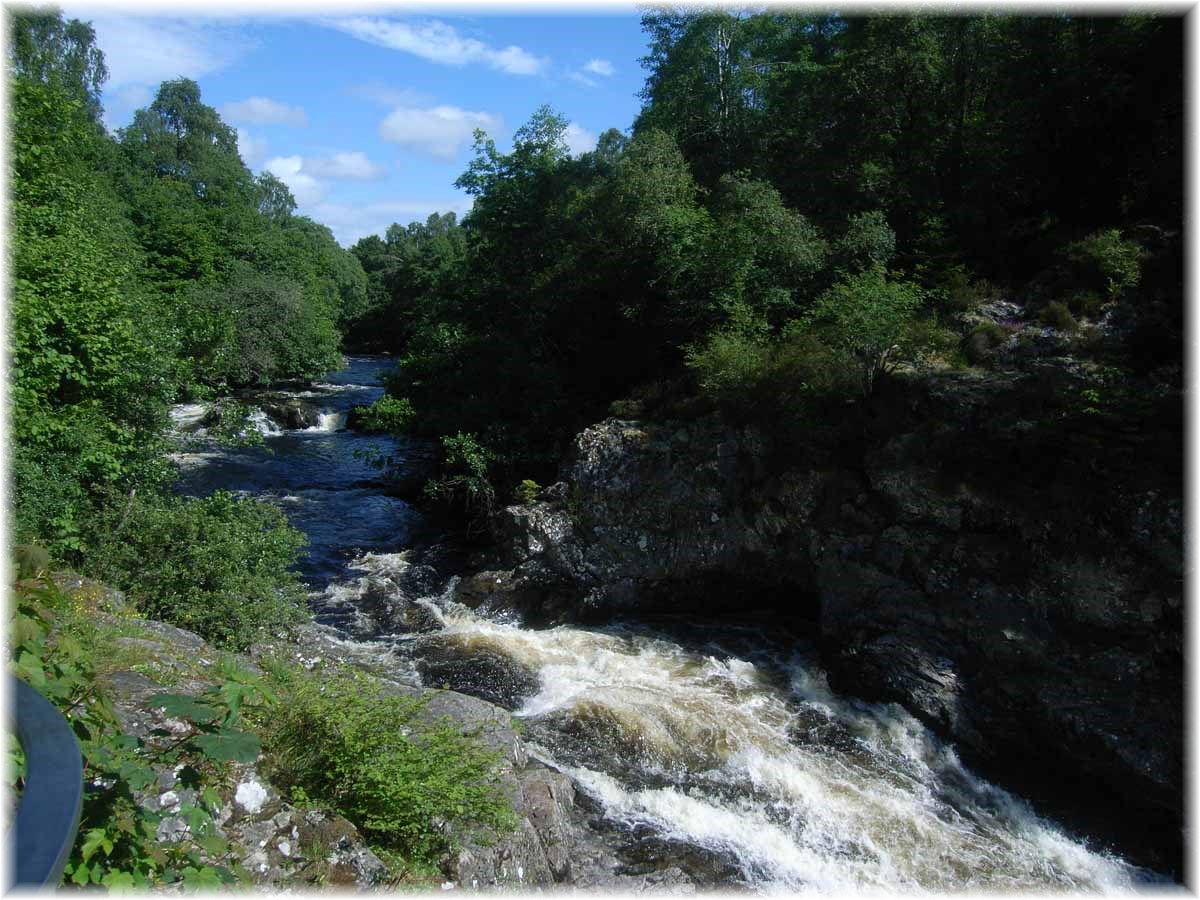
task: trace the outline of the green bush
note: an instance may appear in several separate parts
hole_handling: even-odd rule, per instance
[[[853,215],[849,220],[845,232],[836,245],[836,258],[843,268],[852,271],[863,271],[879,266],[886,266],[891,260],[896,250],[896,235],[889,225],[885,215],[880,209]]]
[[[939,307],[949,312],[968,312],[975,309],[983,302],[998,299],[1002,296],[1001,288],[985,279],[973,279],[968,268],[960,263],[948,267],[937,277],[932,293],[937,300]]]
[[[1072,314],[1096,317],[1102,313],[1105,302],[1105,298],[1098,290],[1082,289],[1071,292],[1066,301],[1067,306]]]
[[[533,503],[536,499],[541,487],[537,482],[529,479],[525,479],[514,489],[514,497],[519,503],[526,504]]]
[[[871,395],[879,376],[888,371],[901,347],[904,332],[925,298],[924,290],[912,282],[889,280],[881,265],[846,276],[821,296],[804,318],[804,326],[827,345],[854,358],[860,367],[862,397]]]
[[[1069,308],[1061,302],[1055,301],[1046,305],[1039,313],[1039,319],[1044,323],[1062,331],[1074,331],[1077,327],[1077,323]]]
[[[427,497],[453,507],[458,506],[469,516],[469,529],[476,530],[490,517],[495,505],[495,490],[489,478],[489,471],[496,458],[495,454],[481,445],[475,435],[460,432],[442,437],[443,456],[440,476],[427,482],[424,492]]]
[[[922,359],[928,362],[940,361],[954,367],[961,366],[964,362],[960,348],[961,341],[957,332],[941,324],[935,315],[916,317],[907,324],[902,333],[900,343],[912,357]]]
[[[400,433],[406,430],[416,413],[407,398],[388,396],[380,398],[368,407],[359,406],[354,408],[353,413],[354,427],[359,430],[371,432]]]
[[[1104,291],[1111,300],[1124,292],[1137,286],[1141,275],[1140,267],[1144,251],[1138,243],[1123,238],[1120,229],[1110,228],[1095,233],[1066,247],[1065,254],[1076,270],[1075,275],[1086,283],[1087,287]]]
[[[112,504],[91,524],[96,533],[89,573],[124,590],[144,614],[191,630],[216,643],[242,649],[264,634],[307,618],[304,588],[291,568],[305,544],[304,536],[289,525],[282,512],[268,504],[218,491],[208,498],[148,497],[133,496],[126,504]]]
[[[761,330],[752,330],[736,327],[727,327],[711,332],[704,341],[689,348],[686,354],[686,364],[695,374],[701,390],[721,401],[745,398],[755,390],[765,378],[770,368],[771,348],[768,336]]]
[[[799,323],[793,323],[779,338],[771,339],[764,335],[729,329],[717,330],[702,343],[689,349],[686,362],[696,375],[702,392],[711,397],[730,417],[780,421],[780,417],[797,421],[805,419],[813,402],[844,401],[862,394],[860,370],[852,355],[822,341]]]
[[[990,355],[992,350],[1001,345],[1008,339],[1009,331],[993,321],[985,321],[975,326],[964,339],[962,347],[964,355],[971,365],[978,365],[986,360]]]
[[[293,667],[271,666],[271,674],[280,702],[260,727],[269,753],[272,778],[285,789],[300,787],[307,797],[329,803],[375,841],[419,864],[434,865],[467,833],[489,829],[510,829],[514,823],[511,807],[500,788],[496,769],[501,755],[484,747],[477,735],[448,720],[431,721],[422,714],[426,700],[385,694],[379,683],[358,672],[307,673]]]

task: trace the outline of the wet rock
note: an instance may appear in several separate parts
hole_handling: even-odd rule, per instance
[[[539,839],[548,868],[555,882],[569,881],[571,870],[572,827],[569,813],[574,803],[575,793],[571,780],[563,774],[540,766],[522,774],[520,778],[523,811],[530,821]]]
[[[518,663],[498,650],[465,645],[454,637],[435,636],[422,641],[415,653],[418,658],[417,666],[425,683],[431,686],[446,688],[482,699],[507,709],[516,709],[523,700],[538,693],[541,684],[537,672]]]
[[[312,427],[319,423],[319,411],[310,404],[294,398],[260,399],[256,401],[267,417],[284,429],[297,430]]]
[[[368,633],[427,633],[442,629],[442,622],[439,613],[429,605],[416,599],[392,580],[369,582],[357,602],[358,609],[370,617],[372,623]]]

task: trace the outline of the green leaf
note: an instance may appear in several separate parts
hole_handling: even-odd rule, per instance
[[[154,782],[156,777],[154,770],[147,764],[136,762],[124,762],[119,769],[119,775],[133,791],[144,789]]]
[[[210,866],[205,866],[198,868],[188,866],[183,871],[183,884],[185,888],[199,890],[221,888],[222,880],[216,869]]]
[[[79,851],[85,863],[89,861],[97,849],[103,849],[106,856],[111,853],[113,845],[103,828],[96,828],[88,831]]]
[[[45,686],[46,680],[41,660],[28,651],[24,651],[20,655],[15,666],[16,674],[32,686],[39,689]]]
[[[221,712],[208,702],[188,695],[165,693],[155,694],[150,699],[150,704],[154,707],[161,708],[168,716],[184,718],[196,723],[209,723],[215,721],[221,717]]]
[[[204,787],[201,796],[201,800],[210,811],[214,812],[218,812],[221,806],[221,800],[219,794],[213,786],[209,785]]]
[[[208,759],[215,761],[232,761],[246,763],[253,763],[261,752],[261,745],[258,737],[251,733],[234,730],[227,730],[211,734],[200,735],[192,741]]]
[[[221,834],[213,832],[196,838],[196,843],[211,855],[216,856],[222,856],[228,849],[229,843]]]
[[[88,866],[83,863],[79,863],[75,867],[70,879],[74,884],[82,886],[89,882],[91,872]]]
[[[132,891],[135,886],[135,882],[134,878],[130,873],[121,871],[115,871],[107,873],[101,880],[101,884],[108,888],[112,892],[116,893],[128,891]]]

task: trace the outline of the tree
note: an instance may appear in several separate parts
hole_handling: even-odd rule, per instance
[[[202,103],[198,85],[188,78],[162,82],[154,100],[148,108],[137,111],[131,124],[118,132],[120,142],[135,169],[153,178],[175,179],[187,185],[197,199],[218,207],[253,207],[259,198],[253,177],[239,157],[235,131],[222,122],[215,109]]]
[[[635,133],[656,128],[674,135],[702,186],[714,186],[720,177],[744,169],[753,171],[756,139],[761,111],[761,90],[765,70],[760,65],[761,19],[726,10],[664,9],[643,14],[642,28],[650,37],[649,54],[641,61],[650,71],[641,95],[645,105],[635,124]]]
[[[286,184],[271,173],[264,171],[254,179],[259,192],[258,209],[259,213],[268,219],[278,222],[284,222],[295,212],[296,202],[290,190]]]
[[[883,212],[879,210],[872,210],[867,212],[853,215],[849,218],[845,231],[836,246],[836,255],[839,265],[846,271],[854,272],[888,266],[895,252],[896,236],[890,227]]]
[[[726,317],[739,306],[750,316],[778,325],[797,314],[807,299],[815,278],[826,266],[829,248],[821,233],[803,216],[785,206],[779,193],[768,183],[735,175],[722,177],[712,207],[715,226],[707,253],[718,305]]]
[[[165,404],[171,389],[172,343],[151,300],[137,281],[141,252],[122,221],[122,211],[111,186],[92,166],[94,143],[103,139],[78,95],[62,86],[16,76],[10,94],[13,119],[12,240],[11,396],[13,405],[15,524],[19,540],[42,539],[60,552],[79,548],[81,520],[97,494],[158,477],[162,468],[156,465],[157,435],[165,421]]]
[[[64,20],[60,12],[17,9],[9,12],[9,54],[10,68],[14,77],[43,84],[63,90],[69,97],[80,102],[87,117],[97,123],[101,112],[100,93],[109,74],[102,53],[96,44],[94,30],[90,24],[74,19]]]
[[[859,362],[863,397],[869,397],[880,375],[888,371],[900,344],[905,326],[911,320],[923,301],[924,293],[918,286],[909,282],[888,280],[884,268],[877,266],[845,277],[823,294],[803,320],[807,329],[827,345],[852,355]]]

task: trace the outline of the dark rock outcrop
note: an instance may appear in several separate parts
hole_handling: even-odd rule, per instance
[[[292,430],[304,429],[317,425],[319,420],[319,411],[312,405],[297,399],[283,395],[278,397],[269,396],[258,398],[255,401],[270,419],[282,428]]]
[[[1182,851],[1183,745],[1182,610],[1182,406],[1179,395],[1157,385],[1115,385],[1089,365],[1057,357],[1033,360],[1019,370],[908,375],[881,386],[853,439],[814,445],[786,459],[755,428],[726,426],[715,416],[683,423],[610,419],[580,433],[561,481],[545,491],[550,500],[504,509],[499,525],[507,566],[475,576],[458,587],[463,602],[513,606],[536,620],[593,619],[666,608],[738,616],[753,608],[818,621],[824,660],[834,685],[848,694],[900,702],[959,745],[967,760],[1022,791],[1056,815],[1147,863],[1179,871]]]

